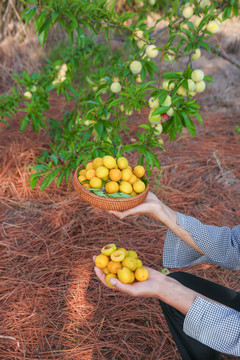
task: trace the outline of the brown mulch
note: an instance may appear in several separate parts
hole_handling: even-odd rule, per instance
[[[71,184],[63,184],[58,190],[53,184],[41,194],[38,185],[32,192],[29,186],[30,165],[43,148],[48,149],[48,139],[44,133],[37,134],[30,130],[20,134],[19,129],[19,115],[8,127],[1,126],[0,138],[1,184],[0,203],[0,252],[0,359],[9,360],[63,359],[68,360],[179,360],[180,356],[172,339],[157,300],[132,298],[104,287],[94,275],[92,258],[106,243],[115,242],[117,246],[136,250],[145,265],[158,269],[162,266],[162,254],[166,227],[145,216],[128,218],[120,220],[104,211],[93,208],[79,199]],[[235,125],[239,123],[239,114],[223,115],[219,113],[203,113],[204,126],[197,125],[197,135],[193,138],[185,131],[176,141],[171,142],[164,136],[166,152],[156,152],[162,163],[162,175],[159,181],[155,170],[151,177],[151,189],[166,203],[175,210],[198,218],[208,224],[233,227],[240,222],[240,135],[235,133]],[[240,291],[240,273],[205,264],[185,268],[184,270]],[[132,115],[130,128],[133,139],[138,124],[145,118],[146,113]],[[57,117],[61,104],[53,97],[49,116]],[[131,161],[135,160],[134,155],[126,154]],[[232,355],[223,359],[235,359]]]

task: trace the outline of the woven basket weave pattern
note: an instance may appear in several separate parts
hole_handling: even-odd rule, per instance
[[[77,177],[79,170],[84,166],[80,165],[76,170],[73,177],[73,185],[75,190],[81,199],[93,206],[99,208],[106,210],[112,210],[121,211],[129,209],[135,207],[140,204],[144,201],[149,191],[149,183],[146,187],[145,191],[133,197],[129,198],[107,198],[101,197],[84,188],[80,183]]]

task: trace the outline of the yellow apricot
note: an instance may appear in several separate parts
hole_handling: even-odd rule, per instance
[[[148,279],[149,275],[148,270],[146,268],[142,267],[138,268],[135,271],[135,276],[136,280],[140,281],[144,281]]]
[[[86,169],[83,169],[79,171],[79,175],[81,176],[85,176],[86,174]]]
[[[118,277],[114,274],[108,273],[110,274],[107,274],[105,279],[107,284],[109,285],[107,286],[113,287],[113,286],[109,281],[109,279],[115,277],[113,278],[117,278]]]
[[[104,165],[103,164],[103,159],[99,157],[97,159],[96,157],[93,161],[93,168],[96,169],[100,166]]]
[[[90,162],[86,165],[86,171],[91,170],[89,169],[93,169],[93,164],[94,163]]]
[[[134,272],[131,271],[131,280],[130,278],[129,284],[132,284],[135,280],[135,276]]]
[[[141,260],[140,259],[136,259],[136,268],[139,268],[143,266],[141,265],[143,265]]]
[[[115,167],[116,165],[116,159],[111,156],[107,155],[108,156],[104,156],[103,161],[104,166],[109,169],[111,169]]]
[[[111,260],[108,264],[107,267],[110,273],[117,274],[118,270],[122,268],[122,266],[121,262],[119,262]]]
[[[120,189],[119,187],[120,192],[128,194],[132,194],[131,193],[133,190],[132,186],[129,182],[125,181],[121,181],[120,184]]]
[[[144,182],[140,180],[137,180],[133,185],[133,190],[137,193],[142,193],[145,189],[146,187]]]
[[[139,165],[138,164],[135,168],[134,166],[133,174],[137,176],[139,178],[143,177],[145,173],[145,170],[143,166]]]
[[[106,183],[105,188],[106,192],[110,194],[114,193],[119,191],[119,184],[117,182],[113,181],[110,181]]]
[[[125,254],[125,256],[128,256],[128,251],[124,248],[120,247],[122,248],[118,248],[117,250],[123,250]]]
[[[136,270],[137,266],[137,262],[135,258],[131,256],[127,256],[122,262],[122,266],[125,267],[127,267],[129,270],[134,271]]]
[[[86,177],[84,176],[78,176],[78,179],[80,183],[85,180],[86,180]]]
[[[91,188],[90,187],[89,183],[82,183],[82,186],[87,189]]]
[[[122,170],[127,168],[128,166],[128,161],[125,157],[121,157],[117,159],[117,162],[118,168]]]
[[[127,181],[132,185],[139,179],[135,176],[137,175],[132,174],[131,178]]]
[[[109,172],[109,178],[113,181],[118,181],[120,180],[122,176],[122,172],[118,169],[111,169]]]
[[[124,181],[129,181],[132,175],[132,171],[129,169],[123,169],[122,171],[122,175],[121,179]]]
[[[118,270],[117,276],[118,278],[121,282],[126,284],[130,282],[132,278],[131,273],[131,272],[128,268],[124,267],[123,268]]]
[[[137,253],[133,250],[128,250],[128,256],[131,256],[135,258],[136,260],[138,257]]]
[[[90,179],[90,183],[88,184],[90,184],[90,188],[99,189],[101,189],[102,185],[102,181],[101,179],[97,177],[94,177]]]
[[[91,180],[92,178],[96,176],[96,172],[95,169],[89,169],[91,170],[87,170],[86,174],[86,178],[87,180]]]
[[[104,268],[107,267],[109,261],[109,257],[103,254],[99,254],[95,259],[95,265],[100,268]]]
[[[110,270],[109,272],[108,267],[103,267],[105,268],[102,268],[103,273],[106,275],[110,273]]]
[[[116,250],[112,253],[110,257],[112,258],[110,259],[116,262],[121,262],[125,257],[125,252],[122,250],[116,249],[118,250]]]
[[[101,249],[101,253],[103,253],[105,255],[110,256],[117,248],[115,244],[113,243],[106,245]]]
[[[108,168],[107,168],[104,166],[99,166],[96,170],[96,176],[100,178],[104,178],[109,175],[109,171]]]

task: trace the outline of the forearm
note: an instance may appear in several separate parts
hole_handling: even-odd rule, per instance
[[[181,239],[195,250],[202,254],[204,254],[195,243],[191,235],[184,229],[177,224],[177,216],[176,212],[171,209],[166,205],[162,203],[161,203],[158,208],[156,212],[156,216],[158,217],[158,220],[165,224],[169,229],[173,232]]]
[[[194,302],[197,297],[202,295],[186,287],[173,278],[165,276],[165,278],[161,279],[161,283],[156,293],[156,297],[167,304],[173,307],[185,315],[186,315],[191,306]]]

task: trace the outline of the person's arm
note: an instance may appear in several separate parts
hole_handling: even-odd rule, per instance
[[[134,297],[153,297],[161,300],[173,307],[185,315],[184,325],[183,329],[186,334],[206,345],[220,352],[238,356],[240,355],[240,312],[213,301],[194,291],[186,287],[173,278],[166,276],[159,272],[148,267],[149,275],[148,280],[131,284],[124,284],[115,278],[109,280],[113,285],[113,289]],[[97,276],[104,285],[108,287],[105,280],[105,275],[100,268],[95,267],[95,272]]]
[[[128,216],[133,215],[148,215],[152,217],[156,220],[163,223],[165,225],[180,238],[187,243],[187,244],[200,253],[203,254],[202,250],[196,245],[189,233],[177,224],[177,213],[162,202],[151,192],[149,192],[144,202],[136,207],[128,210],[119,212],[120,211],[109,211],[109,213],[113,214],[122,219]]]
[[[165,267],[182,267],[192,265],[197,263],[204,262],[215,264],[231,269],[240,269],[240,225],[236,226],[232,229],[226,226],[220,227],[210,225],[206,225],[202,223],[197,219],[193,217],[178,213],[177,214],[177,225],[191,235],[194,242],[199,249],[201,249],[201,253],[192,247],[189,246],[190,242],[183,241],[183,237],[178,236],[177,234],[170,229],[168,229],[164,244],[163,261]]]
[[[182,267],[192,265],[201,262],[207,262],[220,265],[227,268],[234,269],[240,268],[240,224],[232,229],[228,227],[219,227],[202,224],[198,219],[176,212],[160,201],[153,193],[149,192],[145,201],[136,207],[122,212],[116,211],[109,211],[121,219],[131,215],[148,215],[161,222],[168,227],[167,235],[165,240],[164,247],[163,259],[165,267]]]

